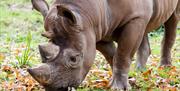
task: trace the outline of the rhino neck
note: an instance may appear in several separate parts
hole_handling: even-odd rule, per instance
[[[97,42],[103,39],[108,33],[108,32],[110,29],[111,20],[112,20],[111,14],[108,4],[106,0],[92,0],[88,3],[90,4],[83,4],[86,5],[90,5],[88,9],[87,8],[85,9],[81,9],[85,11],[83,12],[87,12],[85,13],[81,13],[86,17],[84,17],[86,21],[86,22],[90,23],[87,25],[90,25],[90,28],[91,26],[96,36],[96,42]]]

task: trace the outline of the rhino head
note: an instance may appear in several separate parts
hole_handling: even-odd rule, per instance
[[[42,64],[34,68],[29,68],[28,71],[32,76],[32,77],[45,87],[46,91],[65,91],[70,87],[76,87],[83,81],[91,66],[95,57],[96,48],[95,41],[95,35],[93,31],[92,32],[90,27],[89,29],[80,14],[76,8],[76,7],[58,3],[53,3],[49,10],[49,8],[48,4],[43,0],[32,0],[33,7],[43,15],[44,19],[44,26],[46,31],[41,35],[49,39],[49,43],[41,45],[39,45],[39,49],[41,56],[42,60]]]

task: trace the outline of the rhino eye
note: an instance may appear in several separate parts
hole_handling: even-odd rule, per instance
[[[77,61],[76,58],[77,57],[70,57],[70,61],[74,63]]]
[[[66,61],[67,66],[71,67],[72,68],[77,68],[79,66],[80,62],[80,58],[77,54],[77,56],[71,56],[69,57],[69,61]]]

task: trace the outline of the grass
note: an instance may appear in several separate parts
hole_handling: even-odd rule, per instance
[[[25,41],[26,41],[26,46],[21,55],[17,55],[16,58],[18,62],[17,64],[15,63],[14,62],[15,65],[13,66],[23,68],[25,66],[31,66],[30,62],[28,61],[30,60],[32,56],[30,48],[31,46],[32,36],[30,32],[28,32],[28,34]]]
[[[31,3],[27,0],[1,0],[0,3],[0,58],[0,73],[3,72],[0,75],[0,90],[3,89],[3,85],[2,87],[3,82],[10,82],[8,75],[11,73],[5,72],[3,70],[4,65],[15,65],[12,63],[17,63],[15,62],[21,63],[17,66],[28,65],[26,64],[34,65],[39,64],[41,61],[37,47],[40,43],[47,42],[47,39],[41,36],[41,32],[45,31],[44,30],[43,25],[43,17],[37,12],[32,10]],[[173,64],[176,68],[162,68],[158,68],[158,64],[160,59],[160,49],[163,32],[155,32],[151,34],[150,38],[150,42],[152,54],[147,64],[147,69],[146,69],[142,72],[138,71],[134,69],[135,61],[132,62],[131,70],[129,74],[130,77],[136,79],[136,84],[134,85],[132,90],[136,90],[140,88],[142,90],[146,90],[150,88],[148,87],[153,87],[153,91],[156,91],[163,90],[159,88],[161,87],[156,87],[157,81],[161,82],[161,78],[166,81],[169,77],[171,81],[166,84],[165,81],[163,84],[174,86],[178,85],[180,81],[179,78],[178,72],[180,69],[180,29],[178,30],[177,31],[177,38],[172,50]],[[98,85],[94,86],[94,85],[97,79],[109,79],[108,77],[104,76],[102,76],[107,78],[102,78],[101,76],[106,74],[106,71],[110,69],[106,62],[103,56],[99,53],[98,53],[96,57],[96,60],[92,68],[92,70],[99,70],[99,73],[97,74],[89,72],[89,73],[84,82],[85,83],[87,82],[93,85],[87,86],[82,84],[82,87],[77,90],[80,91],[103,91],[106,89],[94,89]],[[175,74],[173,69],[179,70]],[[33,54],[33,57],[28,55]],[[173,73],[168,73],[168,72],[172,72]],[[147,75],[143,74],[147,73]],[[51,2],[50,0],[47,1]],[[158,85],[161,86],[163,85]]]
[[[35,52],[36,57],[37,55],[37,45],[41,43],[46,41],[46,39],[42,37],[40,35],[43,30],[42,23],[43,25],[42,17],[36,12],[31,10],[31,6],[30,2],[26,2],[29,0],[1,0],[0,5],[1,6],[0,9],[0,42],[1,40],[0,46],[4,48],[0,48],[0,52],[7,54],[8,54],[9,57],[12,56],[12,57],[14,56],[8,53],[10,53],[19,48],[26,45],[26,38],[28,34],[28,32],[31,32],[32,37],[31,44],[31,52]],[[39,36],[37,36],[38,34]],[[37,56],[36,58],[38,58]]]

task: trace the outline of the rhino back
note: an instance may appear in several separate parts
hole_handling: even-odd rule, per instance
[[[178,4],[179,6],[178,1],[179,0],[153,0],[154,5],[153,6],[153,15],[150,22],[149,23],[147,28],[147,32],[149,32],[157,28],[162,24],[166,22],[175,11],[177,7]],[[179,7],[178,10],[179,12]]]

